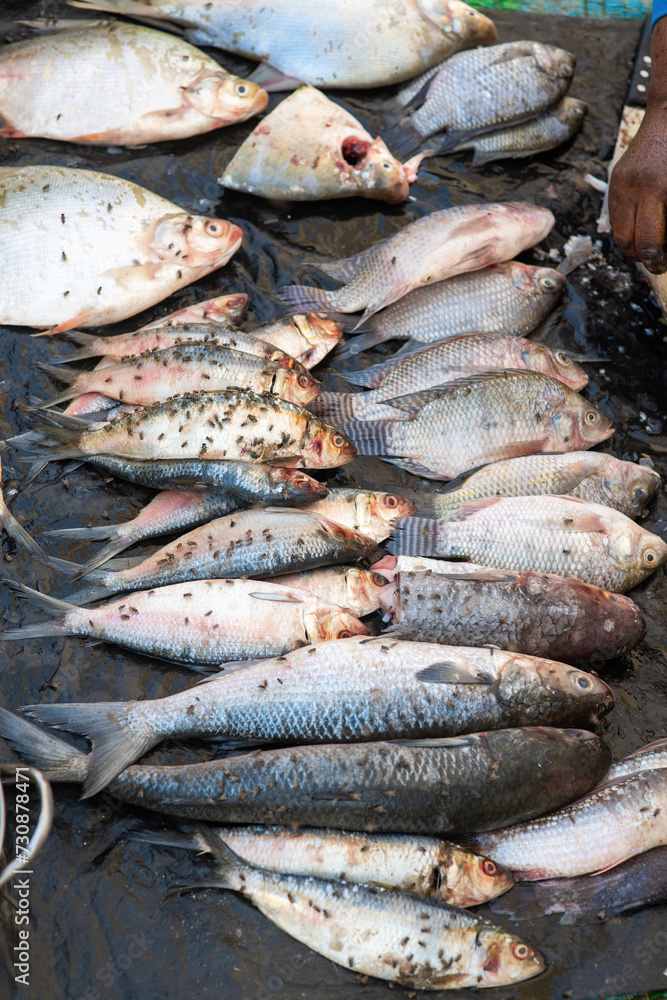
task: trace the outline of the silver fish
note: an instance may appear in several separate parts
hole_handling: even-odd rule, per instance
[[[602,681],[572,667],[549,660],[500,651],[378,638],[368,641],[354,637],[303,648],[210,680],[207,684],[159,700],[81,704],[29,705],[25,711],[45,723],[87,736],[93,743],[85,789],[87,796],[97,792],[162,739],[185,739],[194,737],[246,739],[275,743],[333,743],[456,736],[466,733],[528,725],[590,724],[614,705],[611,690]]]
[[[321,309],[346,313],[365,310],[357,326],[374,314],[417,288],[449,278],[461,273],[478,270],[499,261],[507,260],[543,239],[553,227],[554,217],[550,211],[528,203],[507,203],[462,205],[432,213],[409,224],[396,234],[351,257],[320,268],[337,280],[345,282],[344,287],[332,292],[308,286],[289,286],[282,290],[283,298],[299,309]]]
[[[501,569],[545,572],[573,578],[618,593],[623,593],[645,579],[667,560],[667,544],[660,537],[645,530],[624,515],[601,505],[566,496],[529,496],[525,497],[491,497],[467,503],[445,518],[429,520],[412,516],[401,522],[389,546],[393,553],[467,559],[480,564]]]
[[[368,331],[350,341],[343,353],[349,355],[356,354],[384,341],[393,339],[414,340],[415,344],[430,343],[455,335],[485,331],[520,336],[530,333],[555,307],[564,291],[567,279],[554,269],[523,264],[517,261],[508,261],[416,289],[366,321],[363,329]]]

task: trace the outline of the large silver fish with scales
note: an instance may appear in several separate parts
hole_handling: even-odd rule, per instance
[[[0,271],[0,323],[63,330],[79,326],[97,326],[127,319],[225,264],[242,244],[242,230],[225,220],[192,215],[171,202],[128,180],[94,171],[47,165],[0,168],[0,241],[3,265]],[[35,261],[39,261],[39,282],[34,281]]]
[[[579,580],[618,593],[623,593],[642,581],[667,561],[667,543],[620,513],[604,506],[572,497],[558,496],[527,496],[523,497],[491,497],[467,503],[456,511],[441,519],[408,518],[400,521],[389,547],[393,553],[463,559],[498,569],[521,570],[550,573]]]
[[[555,219],[549,210],[526,202],[499,203],[462,205],[432,213],[410,223],[394,235],[349,258],[330,264],[318,265],[325,273],[346,284],[334,292],[308,286],[294,285],[282,289],[283,298],[298,308],[348,313],[365,310],[357,326],[375,313],[416,289],[466,272],[479,270],[497,262],[505,261],[542,240],[551,230]]]
[[[340,420],[339,425],[355,444],[359,455],[377,455],[394,464],[427,478],[447,480],[487,463],[535,453],[587,449],[611,436],[614,430],[608,417],[586,400],[559,381],[541,373],[508,369],[464,378],[387,401],[391,407],[405,412],[406,419]]]
[[[72,6],[158,20],[168,20],[185,28],[186,37],[195,44],[216,46],[269,64],[254,76],[271,90],[291,89],[297,81],[322,87],[364,89],[397,83],[416,75],[460,49],[495,42],[498,36],[492,21],[460,0],[326,0],[316,6],[306,0],[123,0],[70,0]]]
[[[587,725],[612,708],[613,695],[605,683],[574,668],[549,660],[491,649],[476,649],[378,638],[373,640],[345,639],[303,648],[276,659],[267,660],[209,681],[204,685],[158,700],[82,704],[30,705],[26,710],[40,721],[87,736],[93,744],[85,790],[91,796],[161,740],[200,737],[246,739],[286,744],[349,742],[453,736],[466,733],[528,725]]]

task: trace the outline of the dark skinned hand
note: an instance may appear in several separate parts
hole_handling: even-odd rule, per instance
[[[642,262],[650,272],[658,274],[667,271],[667,17],[662,17],[654,27],[652,39],[652,75],[648,94],[646,114],[635,138],[612,172],[609,188],[609,212],[613,238],[618,247],[631,258]]]

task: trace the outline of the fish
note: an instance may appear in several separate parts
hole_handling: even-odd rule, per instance
[[[209,521],[163,546],[136,566],[117,572],[102,569],[84,573],[90,586],[69,598],[74,603],[84,604],[118,592],[164,586],[192,580],[231,579],[241,577],[262,577],[278,575],[297,568],[303,570],[361,559],[376,553],[376,542],[323,516],[301,510],[263,508],[240,511]],[[77,578],[84,574],[77,566]]]
[[[552,573],[572,578],[617,593],[623,593],[640,583],[667,561],[667,543],[620,513],[609,508],[573,497],[548,496],[492,497],[466,503],[458,510],[441,519],[426,519],[413,516],[397,523],[397,530],[389,544],[391,553],[466,559],[492,568]]]
[[[558,923],[565,925],[576,925],[606,921],[628,911],[665,902],[667,898],[667,846],[662,846],[633,857],[609,871],[598,874],[517,884],[506,900],[493,907],[495,911],[508,914],[515,920],[531,919],[553,914],[562,914]]]
[[[362,332],[347,344],[344,355],[355,355],[387,340],[396,339],[414,341],[409,347],[434,342],[455,335],[484,331],[514,336],[524,336],[536,328],[556,306],[566,286],[566,277],[553,268],[528,265],[511,260],[415,289],[385,309],[366,320]]]
[[[330,316],[314,312],[302,314],[296,313],[282,319],[264,324],[253,331],[253,336],[260,340],[280,348],[295,358],[309,370],[316,366],[339,342],[343,333],[343,325]]]
[[[557,380],[537,372],[508,369],[474,375],[388,400],[390,406],[405,412],[407,419],[387,419],[338,421],[342,431],[354,442],[359,455],[379,455],[386,461],[426,478],[451,480],[484,464],[536,453],[587,449],[609,438],[614,432],[611,420],[594,405]]]
[[[475,150],[471,166],[478,167],[494,161],[510,158],[520,158],[535,155],[555,148],[560,145],[571,140],[581,128],[587,111],[585,102],[566,96],[559,104],[531,120],[483,135],[471,137],[455,146],[449,152],[456,152],[468,149]]]
[[[547,965],[542,955],[514,935],[467,911],[388,889],[325,879],[273,873],[243,860],[221,840],[207,830],[200,831],[215,859],[215,879],[201,883],[200,887],[215,887],[243,893],[266,917],[297,940],[352,972],[398,983],[407,988],[438,989],[493,986],[523,981],[541,973]],[[417,956],[414,952],[414,940],[421,946]]]
[[[156,700],[75,704],[27,705],[24,711],[41,722],[86,736],[93,743],[84,790],[90,797],[163,739],[226,738],[290,745],[435,738],[529,725],[550,726],[593,723],[613,707],[613,693],[604,682],[575,668],[549,660],[495,650],[466,648],[380,638],[367,641],[357,638],[330,641],[301,649],[210,680],[205,685]]]
[[[44,534],[59,538],[95,540],[105,539],[110,541],[82,569],[87,572],[93,570],[137,542],[202,524],[241,508],[243,503],[238,497],[224,491],[200,490],[167,490],[157,494],[137,516],[123,523],[105,525],[98,527],[68,528],[48,531]]]
[[[186,138],[240,122],[265,111],[269,94],[256,84],[229,73],[212,58],[174,35],[119,21],[97,21],[68,28],[60,23],[57,31],[3,46],[0,56],[0,134],[12,139],[36,136],[81,144],[129,146]]]
[[[232,661],[281,655],[295,648],[336,638],[368,634],[366,627],[350,612],[322,601],[309,593],[281,587],[270,582],[233,579],[194,581],[133,593],[131,597],[92,609],[84,608],[44,595],[21,584],[6,581],[19,595],[32,601],[58,619],[0,633],[0,640],[21,640],[50,636],[80,636],[108,642],[164,660],[177,662],[195,669]]]
[[[302,508],[309,513],[327,517],[379,543],[385,540],[395,528],[398,517],[407,517],[415,512],[416,504],[410,499],[391,492],[341,487],[330,487],[326,498],[315,501]]]
[[[204,344],[183,344],[178,346],[143,353],[90,372],[82,372],[64,365],[56,366],[41,363],[37,366],[60,381],[69,383],[69,389],[41,405],[53,406],[89,392],[100,392],[112,399],[131,404],[148,405],[190,392],[205,390],[210,393],[234,387],[246,388],[258,393],[267,392],[293,403],[304,406],[316,399],[320,392],[320,383],[308,372],[294,370],[279,363],[229,348]]]
[[[282,297],[295,308],[327,310],[348,313],[365,310],[355,329],[375,313],[406,295],[414,289],[452,277],[460,273],[479,270],[493,263],[510,259],[516,254],[541,241],[553,228],[554,216],[549,210],[524,202],[461,205],[432,213],[410,223],[394,235],[349,258],[334,263],[318,266],[334,279],[345,283],[340,289],[330,291],[308,286],[293,285],[282,288]]]
[[[532,119],[559,103],[569,89],[577,60],[573,54],[557,47],[532,41],[514,41],[489,47],[456,54],[444,62],[437,70],[428,72],[398,94],[397,103],[402,107],[411,106],[412,110],[388,134],[391,146],[403,153],[418,147],[427,138],[446,129],[448,134],[443,141],[436,141],[435,151],[442,152],[473,136]]]
[[[0,323],[41,328],[52,334],[80,326],[99,326],[127,319],[227,263],[242,243],[242,229],[226,220],[194,216],[156,194],[125,179],[95,171],[51,165],[0,168],[0,231],[4,264],[0,277]],[[40,261],[40,280],[31,295],[25,295],[25,274]]]
[[[533,727],[521,729],[503,729],[453,738],[356,744],[330,744],[257,750],[207,762],[180,766],[132,765],[111,782],[107,790],[118,799],[162,814],[220,823],[252,823],[309,826],[367,832],[424,833],[435,836],[464,829],[487,830],[548,812],[576,799],[591,789],[609,768],[611,753],[596,735],[586,730]],[[91,756],[21,717],[0,708],[0,732],[21,758],[41,769],[51,782],[85,783]]]
[[[50,412],[45,414],[39,429],[61,442],[61,446],[46,447],[37,459],[79,458],[104,454],[133,460],[150,459],[220,459],[276,465],[298,468],[305,464],[312,468],[332,468],[353,460],[357,451],[345,436],[304,409],[272,394],[259,394],[243,389],[229,389],[224,391],[189,393],[158,403],[138,407],[100,426],[88,425],[86,421]]]
[[[412,640],[469,646],[495,645],[502,649],[574,663],[611,659],[627,653],[641,642],[646,632],[646,623],[640,610],[631,599],[575,580],[550,573],[498,570],[481,567],[461,569],[461,564],[451,562],[446,568],[421,571],[397,570],[394,584],[390,583],[380,592],[379,601],[383,611],[391,615],[393,624],[384,634]],[[384,566],[396,557],[385,557]]]
[[[245,502],[289,506],[307,504],[327,496],[327,487],[298,469],[238,461],[194,459],[131,460],[103,454],[88,456],[87,461],[99,469],[136,484],[158,489],[185,490],[210,488],[228,493]]]
[[[5,534],[21,548],[41,561],[45,561],[47,557],[41,546],[37,543],[9,510],[4,499],[2,484],[2,457],[0,452],[0,525]],[[0,848],[2,842],[0,837]]]
[[[219,324],[225,326],[234,325],[243,319],[249,307],[250,297],[244,293],[233,293],[197,302],[159,318],[145,325],[141,330],[147,330],[165,326],[172,326],[177,324],[200,323]],[[73,336],[70,330],[67,335]]]
[[[661,484],[661,477],[652,469],[634,462],[623,461],[603,452],[573,452],[528,455],[493,463],[464,474],[451,481],[439,491],[429,494],[421,493],[419,499],[420,513],[437,517],[444,517],[461,507],[464,503],[492,496],[520,496],[554,494],[572,496],[610,507],[633,519],[640,518],[654,498]]]
[[[238,149],[217,181],[222,187],[271,199],[284,199],[290,201],[309,201],[360,195],[396,204],[408,199],[410,173],[389,151],[380,136],[374,138],[350,113],[313,87],[305,86],[298,89],[264,118]]]
[[[530,881],[547,878],[567,878],[607,871],[634,856],[667,843],[667,741],[659,740],[642,748],[613,767],[597,786],[573,803],[535,821],[509,828],[501,834],[479,834],[469,839],[489,849],[489,856],[510,868],[518,881]]]
[[[80,350],[54,360],[56,364],[81,360],[102,355],[102,360],[95,371],[116,364],[129,358],[181,347],[199,348],[203,350],[226,349],[276,363],[304,374],[308,371],[301,363],[281,349],[268,344],[257,337],[231,328],[222,329],[209,323],[174,323],[156,327],[143,328],[130,334],[121,334],[111,337],[98,337],[78,331],[68,331],[68,336],[82,345]]]
[[[330,0],[317,10],[306,0],[218,0],[214,3],[202,0],[73,0],[71,6],[170,21],[184,28],[187,39],[197,45],[211,45],[263,63],[251,77],[270,90],[292,89],[296,81],[321,87],[364,89],[385,86],[407,80],[462,48],[494,43],[498,35],[491,19],[459,0],[388,0],[380,6],[373,0]]]
[[[351,611],[360,618],[380,609],[379,594],[386,584],[385,578],[381,575],[354,565],[341,565],[277,576],[272,581],[286,587],[292,587],[312,593],[326,601],[336,604]]]
[[[506,335],[490,333],[476,333],[457,336],[429,346],[421,346],[411,353],[395,356],[384,362],[359,371],[341,372],[341,376],[352,385],[371,387],[370,391],[353,393],[324,392],[312,402],[311,410],[333,422],[352,419],[364,420],[404,418],[404,411],[391,406],[387,401],[408,394],[413,394],[432,387],[487,371],[505,369],[537,371],[556,379],[575,390],[580,390],[588,383],[588,377],[584,370],[563,351],[553,351],[545,345]]]
[[[278,826],[217,826],[212,831],[246,861],[270,871],[394,888],[453,906],[467,907],[484,903],[501,895],[514,885],[512,876],[494,863],[446,841],[422,836],[359,833],[311,828],[294,830]],[[172,830],[142,830],[133,834],[133,839],[159,845],[181,847],[206,853],[209,849],[208,844],[195,827],[179,833]]]

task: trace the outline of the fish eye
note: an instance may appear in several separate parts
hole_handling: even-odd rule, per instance
[[[588,410],[585,415],[585,422],[590,425],[596,424],[598,418],[597,412],[593,410]]]
[[[380,574],[376,572],[372,572],[371,577],[372,581],[376,586],[380,587],[384,587],[387,582],[385,578]]]
[[[308,387],[311,383],[310,379],[306,374],[301,374],[298,378],[298,384],[303,388]]]
[[[645,563],[649,565],[653,565],[657,560],[657,554],[654,550],[649,548],[645,551],[644,555],[644,559]]]
[[[244,96],[248,93],[248,89],[247,85],[242,83],[238,83],[235,87],[235,91],[238,96]]]
[[[495,876],[498,871],[497,865],[489,859],[483,861],[482,866],[481,866],[484,873],[488,876]]]
[[[556,352],[556,358],[559,363],[565,366],[570,366],[571,362],[568,356],[563,352]]]
[[[333,443],[335,447],[340,448],[344,446],[346,442],[343,436],[339,434],[335,434],[332,439]]]
[[[211,236],[216,237],[220,236],[222,232],[222,226],[218,223],[214,221],[210,220],[206,222],[204,229],[206,233]]]
[[[521,942],[517,942],[513,944],[511,951],[514,957],[519,960],[524,960],[528,958],[530,952],[528,946]]]
[[[585,689],[590,688],[591,684],[590,678],[585,675],[577,677],[577,684],[580,688]]]
[[[382,165],[383,169],[387,169],[387,170],[391,169],[392,165],[388,162],[384,161]]]
[[[562,75],[567,77],[572,76],[573,72],[573,67],[568,63],[562,62],[559,68]]]
[[[557,283],[555,279],[549,276],[545,276],[540,279],[540,283],[542,287],[548,290],[554,289],[556,287]]]
[[[393,509],[398,506],[398,498],[392,495],[388,495],[390,496],[385,497],[385,505]]]
[[[340,639],[348,638],[352,637],[352,633],[349,629],[344,629],[339,632],[337,637]]]
[[[648,492],[644,487],[638,487],[633,490],[633,494],[634,498],[638,500],[643,500],[647,498]]]

